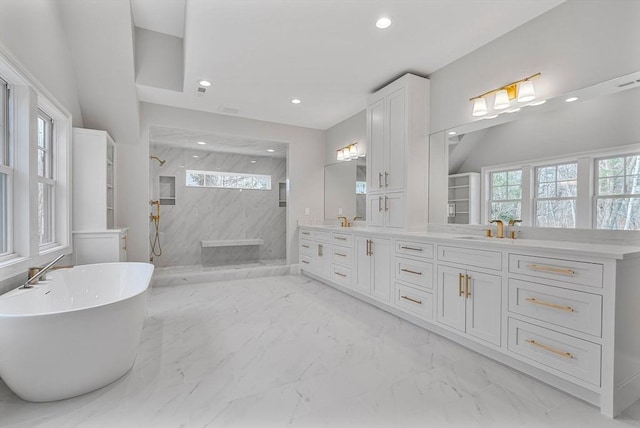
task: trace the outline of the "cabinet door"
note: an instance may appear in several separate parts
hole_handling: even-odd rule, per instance
[[[438,289],[438,301],[437,320],[441,323],[463,331],[465,330],[465,309],[464,280],[465,270],[443,266],[438,266],[438,279],[437,283]]]
[[[369,239],[365,237],[355,236],[355,260],[356,272],[354,288],[361,293],[369,295],[371,291],[371,272],[372,258],[369,254]]]
[[[384,221],[386,226],[400,228],[404,227],[404,192],[397,192],[395,193],[391,193],[385,194],[384,201]]]
[[[373,276],[371,282],[371,293],[376,299],[389,303],[391,296],[391,282],[390,278],[391,268],[391,241],[388,239],[372,239],[371,249],[373,264]]]
[[[328,279],[332,279],[333,275],[332,258],[333,252],[331,244],[318,244],[319,270],[319,274],[324,277]]]
[[[367,157],[369,161],[367,172],[369,178],[367,187],[369,191],[382,190],[384,186],[384,156],[385,158],[384,149],[384,97],[368,106],[367,112],[368,138]]]
[[[371,226],[380,227],[384,226],[385,217],[384,206],[384,194],[367,194],[367,215],[368,225]]]
[[[406,131],[407,123],[406,100],[406,93],[405,88],[401,88],[389,95],[386,100],[387,115],[387,134],[385,150],[386,157],[384,182],[386,190],[399,190],[404,188],[405,163]]]
[[[472,271],[466,271],[470,295],[466,300],[466,332],[471,335],[499,346],[500,345],[501,319],[501,277]]]

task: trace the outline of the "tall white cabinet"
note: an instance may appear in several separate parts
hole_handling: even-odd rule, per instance
[[[115,143],[106,131],[73,128],[72,162],[73,174],[73,228],[74,264],[127,261],[127,228],[115,228]]]
[[[367,137],[368,141],[367,158],[367,217],[369,226],[393,228],[409,228],[427,225],[427,170],[423,167],[428,156],[429,92],[429,80],[412,74],[407,74],[369,96],[367,112]]]

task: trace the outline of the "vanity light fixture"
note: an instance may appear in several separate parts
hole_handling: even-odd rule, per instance
[[[499,88],[494,89],[469,99],[474,102],[473,106],[472,115],[477,117],[486,115],[488,112],[486,100],[487,97],[495,94],[494,104],[493,106],[494,110],[502,110],[510,107],[511,100],[517,99],[517,102],[526,102],[534,100],[536,96],[533,84],[532,79],[539,77],[542,73],[537,73],[528,77],[510,83]]]
[[[378,19],[376,23],[376,27],[379,29],[384,29],[388,28],[391,24],[391,20],[389,18],[385,17],[382,17]]]
[[[359,147],[357,142],[344,147],[342,147],[336,150],[337,153],[335,158],[339,161],[350,161],[359,157],[364,156],[364,153],[360,153]]]
[[[579,99],[576,97],[570,97],[566,99],[565,102],[570,103],[575,101]]]
[[[197,83],[201,86],[206,87],[210,87],[212,85],[210,81],[205,80],[201,80]]]

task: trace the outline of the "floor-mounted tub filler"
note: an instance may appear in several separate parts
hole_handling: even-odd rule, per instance
[[[0,297],[0,377],[18,396],[27,401],[41,402],[65,399],[93,391],[109,384],[127,373],[135,361],[146,311],[147,293],[154,267],[146,263],[108,263],[79,266],[69,269],[61,269],[49,274],[50,279],[40,282],[30,289],[16,289]]]

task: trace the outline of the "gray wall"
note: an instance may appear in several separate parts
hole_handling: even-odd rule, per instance
[[[151,153],[167,161],[162,168],[154,161],[151,168],[153,188],[153,198],[157,200],[159,175],[176,176],[176,206],[161,205],[160,233],[163,255],[154,259],[155,266],[216,265],[247,262],[253,260],[286,259],[286,208],[278,206],[278,184],[286,179],[286,160],[282,159],[203,151],[199,151],[199,159],[193,159],[192,154],[196,151],[152,144]],[[272,191],[185,187],[185,169],[247,173],[272,175]],[[201,240],[248,239],[262,238],[265,243],[261,246],[244,247],[208,248],[202,249]],[[258,160],[254,165],[250,160]]]

